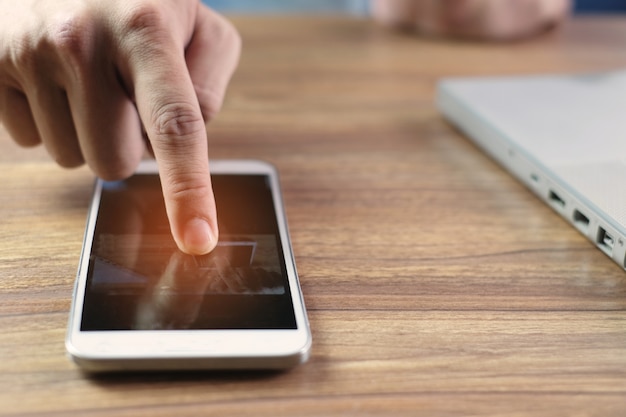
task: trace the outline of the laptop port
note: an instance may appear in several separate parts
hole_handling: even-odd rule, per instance
[[[600,248],[606,253],[610,256],[612,255],[614,244],[615,246],[615,241],[614,237],[610,234],[603,228],[599,226],[597,238],[597,243]]]
[[[564,200],[555,192],[551,189],[549,192],[549,199],[552,204],[560,208],[564,208],[566,204]]]
[[[574,223],[578,229],[584,232],[586,232],[588,229],[590,222],[589,218],[581,212],[580,211],[576,209],[573,214],[573,219]]]

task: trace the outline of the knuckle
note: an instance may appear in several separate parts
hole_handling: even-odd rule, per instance
[[[150,35],[152,36],[156,33],[166,33],[168,19],[162,8],[158,6],[158,2],[137,2],[126,10],[127,11],[121,19],[121,26],[124,36],[129,37]]]
[[[22,75],[30,77],[41,75],[43,69],[50,69],[50,65],[56,65],[60,62],[66,62],[71,66],[81,65],[87,61],[94,52],[93,44],[96,40],[97,21],[88,9],[83,7],[66,13],[60,12],[44,19],[36,19],[32,22],[28,22],[15,30],[4,39],[0,56],[3,65],[8,63]]]
[[[0,62],[4,68],[11,68],[15,72],[14,76],[17,78],[32,77],[39,69],[38,61],[39,61],[36,44],[37,44],[36,36],[27,31],[23,32],[12,37],[6,51],[3,51]]]
[[[89,49],[89,41],[92,37],[89,25],[86,21],[85,15],[75,14],[69,17],[66,17],[50,25],[48,32],[47,41],[48,45],[62,58],[68,60],[73,64],[84,61],[88,59]]]
[[[153,140],[158,141],[157,145],[166,146],[177,146],[185,144],[189,140],[196,140],[198,135],[203,134],[205,130],[205,125],[201,115],[193,104],[182,102],[172,102],[161,106],[154,111],[153,115],[152,124],[154,131],[154,135]]]
[[[12,64],[13,67],[17,68],[20,73],[30,73],[35,65],[35,54],[30,46],[31,42],[29,38],[26,36],[16,40],[15,40],[10,50],[10,57],[2,57],[4,58],[8,58]]]

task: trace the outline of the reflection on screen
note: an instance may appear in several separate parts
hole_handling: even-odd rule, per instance
[[[154,175],[136,175],[126,181],[104,183],[90,261],[81,330],[220,329],[295,328],[295,319],[291,303],[270,188],[266,177],[261,175],[213,175],[213,183],[220,225],[220,240],[214,252],[204,256],[191,256],[179,252],[170,234],[158,177]]]

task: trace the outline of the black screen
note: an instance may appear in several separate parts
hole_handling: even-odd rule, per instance
[[[207,256],[190,256],[179,251],[171,235],[158,175],[138,174],[125,181],[104,182],[90,258],[81,328],[82,331],[101,330],[254,329],[294,329],[296,325],[269,180],[265,175],[213,175],[212,179],[217,207],[220,236],[217,248]]]

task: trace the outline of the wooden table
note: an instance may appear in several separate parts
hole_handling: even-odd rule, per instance
[[[66,359],[64,349],[66,323],[92,182],[88,169],[62,170],[49,161],[42,149],[21,150],[0,132],[0,415],[93,416],[171,416],[226,415],[244,416],[413,415],[569,415],[626,416],[626,273],[442,120],[433,104],[434,84],[440,76],[607,70],[626,65],[626,18],[578,18],[556,32],[517,44],[484,44],[430,40],[387,31],[367,21],[314,17],[234,18],[244,38],[244,54],[221,115],[209,128],[212,158],[261,158],[279,167],[291,232],[314,339],[311,361],[286,373],[142,374],[88,378]]]

